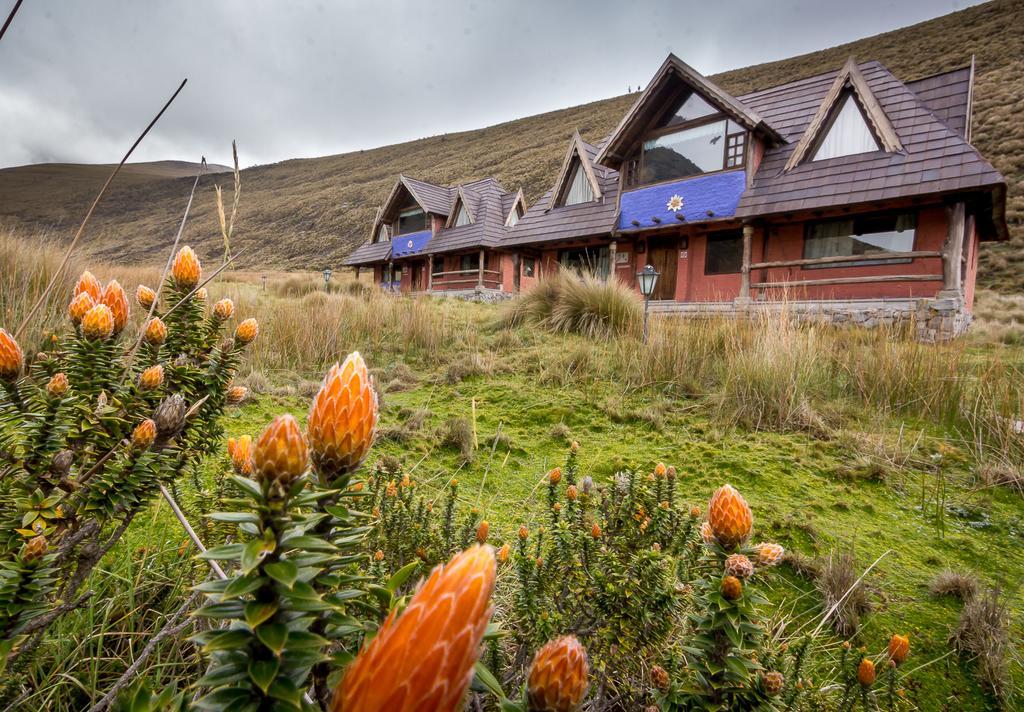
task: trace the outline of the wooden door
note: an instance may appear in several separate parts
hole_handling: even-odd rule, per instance
[[[646,264],[652,265],[660,274],[654,292],[651,297],[652,300],[673,300],[675,296],[678,260],[678,240],[674,238],[658,238],[649,240]]]

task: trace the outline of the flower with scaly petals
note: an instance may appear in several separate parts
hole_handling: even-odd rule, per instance
[[[762,543],[756,546],[757,552],[757,561],[759,566],[773,566],[781,562],[784,553],[784,549],[781,545],[774,543]]]
[[[315,468],[322,475],[331,480],[350,473],[360,465],[372,446],[379,415],[378,399],[365,362],[358,352],[352,352],[341,365],[336,363],[329,370],[312,404],[307,427]]]
[[[591,528],[591,535],[593,539],[599,539],[602,535],[602,531],[598,523],[594,523]]]
[[[160,346],[165,342],[167,335],[167,328],[164,322],[159,317],[155,317],[147,323],[145,331],[145,338],[146,342],[154,346]]]
[[[231,318],[234,313],[234,306],[233,301],[229,298],[224,298],[215,303],[213,309],[213,313],[216,319],[220,321],[226,321]]]
[[[66,373],[60,372],[53,375],[50,379],[47,385],[47,392],[51,397],[58,398],[62,397],[67,391],[69,387],[69,382]]]
[[[240,475],[247,476],[251,475],[253,469],[252,460],[252,455],[253,449],[252,438],[248,435],[242,435],[237,441],[229,440],[229,453],[233,469]]]
[[[482,520],[478,526],[476,533],[476,539],[479,544],[485,544],[487,541],[489,533],[489,524],[487,520]]]
[[[859,663],[857,673],[858,682],[865,687],[870,687],[874,682],[876,678],[876,672],[874,662],[867,658],[863,658]]]
[[[764,672],[761,678],[762,685],[766,693],[771,696],[775,696],[781,692],[784,686],[784,677],[782,673],[777,671]]]
[[[306,442],[294,417],[287,413],[276,417],[265,429],[256,443],[253,454],[253,465],[258,481],[274,483],[285,489],[295,480],[302,476],[308,463],[308,451]]]
[[[364,647],[346,671],[333,699],[331,712],[417,712],[421,711],[452,712],[461,709],[464,694],[472,679],[482,640],[492,611],[490,600],[494,587],[496,566],[492,549],[486,546],[475,545],[453,557],[447,564],[435,568],[401,614],[394,609],[371,642]]]
[[[705,521],[701,525],[700,532],[702,539],[706,545],[712,545],[715,541],[714,535],[709,522]]]
[[[139,450],[146,450],[153,445],[156,437],[156,423],[151,419],[145,419],[135,427],[132,434],[131,441],[133,446]]]
[[[200,288],[195,291],[194,297],[198,300],[202,301],[206,301],[208,297],[208,293],[206,288]]]
[[[570,712],[578,708],[585,698],[589,685],[589,668],[586,652],[575,636],[569,635],[552,640],[538,650],[532,661],[527,678],[527,697],[529,709],[534,712]]]
[[[197,285],[201,277],[202,271],[201,264],[196,254],[191,247],[186,245],[179,250],[174,259],[172,266],[172,274],[175,284],[179,290],[191,290]]]
[[[692,519],[696,519],[701,516],[702,512],[700,508],[695,506],[692,506],[689,511],[689,514]]]
[[[743,589],[743,585],[739,577],[728,575],[722,578],[720,586],[720,593],[726,600],[733,601],[738,600],[742,595]]]
[[[497,559],[499,563],[505,563],[508,561],[510,553],[510,545],[506,542],[500,549],[497,555]]]
[[[72,322],[77,325],[81,323],[84,317],[96,303],[94,299],[86,292],[82,292],[73,298],[68,307],[68,315]]]
[[[893,634],[888,645],[888,653],[891,660],[897,665],[902,664],[908,657],[910,650],[909,637],[897,634]]]
[[[652,682],[655,688],[664,691],[668,689],[670,682],[670,678],[668,673],[662,666],[654,665],[651,669],[650,673]]]
[[[715,492],[709,504],[708,513],[708,521],[717,541],[726,549],[732,549],[744,543],[750,536],[752,529],[752,514],[750,508],[742,496],[731,485],[727,484]]]
[[[147,368],[139,375],[139,385],[142,390],[149,391],[159,388],[164,383],[164,371],[162,365],[158,364]]]
[[[114,334],[119,334],[127,324],[130,312],[130,305],[124,290],[116,280],[111,280],[104,289],[101,296],[100,302],[108,306],[111,310],[114,320]]]
[[[253,318],[248,318],[238,325],[235,332],[235,340],[242,345],[247,345],[256,339],[259,331],[257,321]]]
[[[567,498],[571,501],[575,501],[578,497],[578,488],[574,485],[569,485],[567,489],[566,494]]]
[[[19,376],[24,365],[24,356],[21,347],[14,338],[4,329],[0,327],[0,378],[7,380],[14,380]]]
[[[521,525],[518,530],[518,535],[519,539],[525,541],[529,535],[529,531],[525,525]]]
[[[226,402],[230,405],[239,405],[244,401],[249,390],[243,386],[231,386],[226,393]]]
[[[103,340],[113,335],[115,322],[113,314],[109,307],[103,304],[96,304],[83,316],[81,323],[82,333],[88,340]]]
[[[551,485],[557,485],[560,481],[562,476],[562,472],[560,467],[554,467],[548,474],[548,478]]]
[[[156,294],[154,290],[144,285],[139,284],[136,291],[136,300],[140,306],[147,310],[151,308],[156,299]]]
[[[26,563],[35,561],[43,557],[48,552],[48,543],[44,535],[38,535],[29,540],[26,544],[22,553],[22,558]]]
[[[726,559],[725,566],[725,570],[727,574],[742,579],[749,578],[754,572],[754,566],[747,556],[740,554],[732,554]]]
[[[83,293],[88,294],[94,303],[100,303],[103,289],[101,283],[90,271],[86,270],[81,275],[75,286],[73,296],[77,296]]]
[[[667,474],[667,469],[665,464],[661,462],[658,462],[654,470],[655,477],[663,477]]]

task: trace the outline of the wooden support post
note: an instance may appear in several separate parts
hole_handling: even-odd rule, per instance
[[[428,255],[428,259],[427,268],[428,272],[427,279],[427,291],[432,291],[433,264],[434,260],[435,259],[433,255]]]
[[[387,278],[387,290],[392,291],[393,287],[394,271],[394,267],[393,262],[389,261],[388,265]]]
[[[360,266],[356,266],[355,269],[355,277],[357,281],[359,280],[360,276]]]
[[[609,245],[609,262],[608,281],[614,281],[616,274],[616,264],[617,244],[615,240],[612,240]]]
[[[754,228],[752,225],[746,224],[743,228],[742,260],[741,273],[741,283],[739,295],[734,302],[737,304],[749,304],[751,300],[750,297],[750,280],[752,240]]]
[[[515,252],[512,256],[513,284],[513,293],[517,294],[520,292],[521,278],[521,257],[519,252]]]
[[[483,281],[485,257],[485,253],[482,248],[479,253],[478,274],[478,287],[482,289],[483,287]]]
[[[963,298],[962,281],[962,260],[966,221],[966,211],[964,202],[959,201],[946,207],[947,223],[947,235],[943,247],[943,289],[936,295],[941,298]]]

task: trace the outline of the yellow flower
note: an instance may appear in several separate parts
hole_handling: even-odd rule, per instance
[[[144,285],[139,284],[136,291],[136,299],[140,306],[147,310],[151,308],[156,299],[156,294],[154,290]]]
[[[294,417],[288,414],[276,417],[261,435],[254,448],[253,463],[256,476],[260,481],[273,483],[286,488],[304,473],[308,463],[308,451],[306,442]]]
[[[68,309],[68,315],[72,322],[77,325],[81,323],[84,317],[93,307],[96,303],[89,293],[83,292],[76,295],[69,304]]]
[[[358,352],[352,352],[341,365],[336,363],[330,369],[312,403],[307,427],[314,465],[318,472],[330,479],[351,473],[361,464],[372,446],[379,415],[378,399],[365,362]]]
[[[178,289],[185,291],[193,289],[199,282],[202,274],[201,264],[196,254],[191,247],[186,245],[179,250],[174,259],[172,266],[172,276]]]
[[[24,365],[24,356],[21,348],[13,336],[8,333],[5,329],[0,328],[0,378],[7,380],[13,380],[18,378]]]
[[[110,337],[114,333],[115,323],[114,316],[110,308],[104,304],[97,304],[86,312],[81,322],[82,333],[88,340],[103,340]]]
[[[259,330],[257,321],[253,318],[248,318],[238,325],[235,332],[235,340],[242,345],[247,345],[257,338]]]
[[[156,437],[156,426],[154,421],[150,419],[145,419],[134,428],[131,440],[134,447],[140,450],[146,450],[153,445]]]
[[[213,310],[214,317],[221,321],[226,321],[231,318],[234,312],[234,306],[233,301],[229,298],[224,298],[215,303]]]
[[[586,652],[575,636],[569,635],[550,641],[537,652],[531,664],[527,679],[527,695],[529,710],[536,712],[570,712],[578,707],[583,701],[589,686],[589,668]]]
[[[142,390],[149,391],[159,388],[164,383],[164,371],[162,365],[158,364],[147,368],[139,375],[139,385]]]
[[[100,302],[109,307],[112,313],[114,321],[114,326],[113,333],[118,334],[122,331],[127,323],[130,312],[130,305],[126,295],[120,284],[115,280],[111,280],[104,289],[101,296]]]
[[[252,460],[253,447],[252,438],[248,435],[243,435],[237,441],[233,439],[229,439],[228,444],[228,451],[231,461],[233,469],[240,475],[247,476],[251,475],[253,469]]]
[[[164,322],[159,317],[155,317],[147,323],[145,334],[145,340],[150,344],[156,346],[162,345],[165,341],[167,336],[167,328]]]
[[[81,275],[75,286],[73,293],[75,297],[83,293],[88,294],[94,303],[100,303],[102,294],[102,287],[99,281],[90,271],[86,270]]]

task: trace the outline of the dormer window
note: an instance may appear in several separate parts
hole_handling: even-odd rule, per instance
[[[812,158],[815,161],[877,151],[881,148],[865,119],[864,115],[852,94],[846,93],[839,111],[835,113],[834,117]]]
[[[469,214],[464,204],[460,200],[458,207],[454,223],[454,227],[458,227],[470,224]]]
[[[384,242],[388,240],[387,226],[382,224],[379,228],[375,237],[374,242]]]
[[[417,207],[400,211],[396,234],[400,235],[412,233],[425,230],[427,226],[427,220],[426,215],[422,208]]]
[[[682,129],[663,129],[655,132],[642,143],[639,170],[633,173],[633,180],[640,184],[648,184],[694,176],[740,166],[745,162],[746,129],[723,117],[712,121],[699,120],[698,124]]]
[[[506,227],[514,227],[523,216],[524,212],[521,204],[517,204],[508,217],[506,223]]]
[[[566,193],[563,205],[569,206],[593,201],[595,198],[592,186],[581,166],[577,160],[573,167],[568,189]]]

